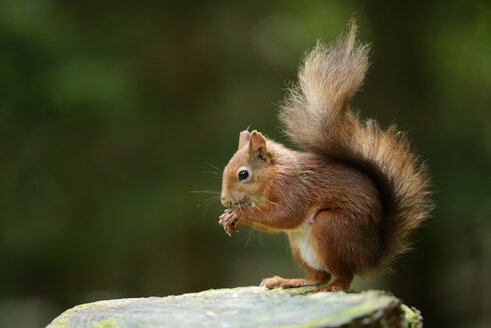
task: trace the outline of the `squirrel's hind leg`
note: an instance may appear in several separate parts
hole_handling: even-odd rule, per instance
[[[324,291],[335,292],[349,289],[355,273],[363,272],[368,270],[377,264],[379,251],[379,232],[377,224],[371,221],[369,216],[352,215],[342,210],[326,210],[321,212],[315,217],[311,235],[315,250],[334,278],[332,282],[312,292],[319,292]]]
[[[302,259],[299,253],[299,250],[297,249],[292,241],[291,235],[289,233],[289,239],[293,257],[298,261],[298,262],[309,274],[307,278],[293,279],[285,279],[281,277],[277,276],[270,278],[263,279],[260,286],[264,286],[270,289],[277,287],[286,288],[290,288],[306,286],[314,286],[323,283],[327,282],[331,279],[331,275],[328,272],[316,270],[307,265]]]
[[[351,275],[347,274],[346,276],[340,277],[335,276],[334,280],[330,283],[327,285],[317,289],[316,289],[310,292],[312,293],[325,292],[335,292],[347,290],[349,288],[353,278],[353,277],[352,273]]]

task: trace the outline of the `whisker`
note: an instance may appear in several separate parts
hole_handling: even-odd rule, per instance
[[[219,172],[211,171],[203,171],[200,173],[211,174],[216,175],[221,177],[220,173]]]
[[[262,247],[264,247],[264,245],[262,241],[261,234],[260,232],[256,230],[258,234],[259,239]]]
[[[237,205],[240,211],[241,208],[242,209],[241,205],[238,199],[237,195],[234,194],[234,198],[236,199]]]
[[[213,200],[209,202],[203,207],[204,209],[202,214],[202,218],[204,218],[205,217],[207,212],[212,204],[214,204],[214,202],[218,199],[214,199],[216,200]]]
[[[263,197],[257,196],[257,198],[252,196],[249,196],[255,198],[256,202],[259,198],[259,202],[260,201],[272,204],[273,205],[277,206],[278,204],[267,199]]]
[[[220,198],[220,195],[215,195],[211,196],[203,200],[216,199]]]
[[[263,215],[264,213],[260,208],[259,206],[252,206],[251,208],[259,210]],[[257,201],[256,197],[249,195],[249,197],[251,197],[254,201],[258,202],[258,199]]]
[[[220,195],[221,193],[217,191],[209,190],[200,190],[196,191],[190,191],[193,193],[199,193],[212,194],[216,194]]]
[[[254,207],[250,207],[252,211],[253,210],[255,213],[253,214],[257,215],[256,211],[260,211],[262,215],[263,214],[265,213],[258,207],[256,206],[252,206]]]
[[[212,196],[214,197],[210,197],[201,201],[201,202],[197,204],[197,207],[206,206],[211,203],[216,201],[219,200],[220,197],[218,196]]]
[[[248,245],[251,238],[253,232],[253,228],[250,228],[250,230],[248,238],[244,246],[245,249]]]
[[[214,169],[220,174],[224,173],[222,172],[224,171],[217,168],[217,167],[209,163],[204,163]]]
[[[205,199],[196,205],[198,207],[202,207],[203,209],[203,211],[201,216],[203,219],[211,206],[212,205],[216,205],[216,202],[220,200],[220,196],[213,196],[206,199]]]

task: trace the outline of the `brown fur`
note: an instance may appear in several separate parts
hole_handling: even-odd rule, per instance
[[[227,210],[220,218],[227,232],[237,230],[241,223],[247,223],[257,229],[270,232],[291,231],[307,226],[310,230],[308,239],[322,265],[322,270],[312,268],[303,260],[290,235],[293,255],[309,273],[309,278],[289,280],[278,277],[267,279],[263,283],[270,288],[276,286],[289,287],[319,283],[333,275],[335,280],[321,290],[337,291],[348,288],[355,274],[361,274],[378,267],[388,267],[395,257],[409,249],[408,235],[428,216],[432,206],[428,198],[428,181],[425,168],[418,165],[416,156],[410,152],[407,140],[393,125],[383,132],[374,121],[361,122],[348,109],[349,101],[362,83],[368,64],[368,46],[356,43],[356,26],[353,22],[348,35],[328,47],[320,42],[306,57],[300,70],[298,85],[292,88],[280,112],[280,118],[293,141],[309,152],[304,153],[291,150],[264,137],[261,133],[244,131],[240,134],[239,149],[225,168],[222,187],[222,202],[225,206],[240,205],[239,209]],[[239,182],[238,173],[245,169],[249,174],[247,179]],[[250,202],[253,206],[245,208],[240,206]],[[312,222],[306,223],[311,214]]]

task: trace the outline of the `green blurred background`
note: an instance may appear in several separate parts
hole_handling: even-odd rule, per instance
[[[221,170],[237,147],[238,132],[249,126],[289,145],[282,133],[275,113],[287,82],[293,80],[302,54],[319,39],[332,40],[345,29],[354,12],[358,16],[361,40],[372,43],[372,64],[364,88],[356,97],[352,107],[362,110],[363,117],[377,118],[384,127],[393,121],[410,134],[414,148],[430,164],[437,206],[432,219],[414,235],[416,249],[397,262],[395,275],[378,274],[355,282],[355,289],[384,288],[421,310],[429,327],[490,327],[491,319],[491,2],[487,1],[259,1],[160,2],[0,0],[0,327],[42,327],[63,310],[80,303],[110,298],[176,294],[215,288],[258,284],[262,278],[277,274],[289,277],[304,275],[291,258],[285,236],[262,234],[245,227],[230,239],[216,222],[222,209],[218,201],[206,207],[208,195],[191,191],[220,190],[220,179],[213,166]]]

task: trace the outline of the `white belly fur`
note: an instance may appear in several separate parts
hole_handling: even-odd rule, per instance
[[[300,256],[305,263],[312,268],[318,270],[327,270],[318,257],[312,245],[311,235],[311,231],[313,223],[313,220],[318,211],[312,209],[308,214],[303,223],[296,229],[290,231],[291,235],[292,242],[299,252]]]

